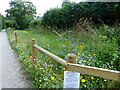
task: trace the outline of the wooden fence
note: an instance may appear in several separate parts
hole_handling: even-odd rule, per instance
[[[76,56],[73,54],[69,54],[67,55],[68,59],[67,61],[66,61],[59,57],[53,54],[37,45],[36,44],[34,38],[32,41],[32,56],[33,60],[36,59],[36,49],[40,51],[53,59],[65,67],[68,71],[79,72],[85,74],[91,75],[104,78],[106,79],[110,79],[112,80],[119,81],[120,83],[120,73],[119,71],[115,71],[106,69],[93,67],[87,66],[76,64]],[[18,43],[18,38],[17,34],[12,32],[11,30],[10,32],[11,36],[15,35],[14,36],[16,44]]]
[[[69,54],[67,55],[68,59],[67,61],[66,61],[59,57],[53,54],[37,45],[36,44],[34,38],[32,41],[32,56],[33,60],[36,59],[36,49],[40,51],[53,59],[65,67],[68,71],[79,72],[85,74],[91,75],[104,78],[106,79],[110,79],[112,80],[119,81],[120,83],[120,73],[119,71],[115,71],[106,69],[93,67],[87,66],[76,64],[76,56],[73,54]],[[8,33],[12,35],[10,36],[14,36],[16,44],[18,43],[18,38],[17,34],[12,32],[11,30],[10,32]]]
[[[100,77],[107,79],[116,80],[114,81],[119,81],[120,83],[120,72],[118,71],[108,70],[106,69],[93,67],[87,66],[76,64],[76,56],[73,54],[68,54],[67,58],[68,56],[68,61],[66,61],[59,57],[53,54],[46,50],[35,44],[35,40],[33,38],[32,43],[32,55],[33,59],[36,59],[36,49],[40,51],[53,59],[62,65],[69,71],[77,72],[81,73],[95,76]]]

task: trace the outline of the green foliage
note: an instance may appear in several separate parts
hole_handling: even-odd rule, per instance
[[[14,22],[11,20],[6,20],[5,22],[6,28],[10,27],[14,27],[15,22]]]
[[[14,50],[17,52],[19,59],[22,63],[24,67],[24,68],[27,72],[28,77],[32,82],[32,88],[62,88],[63,84],[63,74],[64,68],[60,65],[54,62],[54,60],[48,57],[40,52],[37,52],[37,58],[36,60],[32,60],[31,45],[31,39],[34,38],[36,39],[36,43],[43,48],[64,59],[66,59],[67,54],[71,53],[76,54],[77,58],[77,63],[81,65],[85,65],[90,66],[102,68],[112,70],[119,70],[119,64],[118,66],[119,56],[119,47],[117,43],[116,36],[111,35],[109,37],[107,33],[108,32],[114,29],[116,30],[120,28],[120,27],[115,27],[101,26],[101,27],[94,29],[92,29],[92,33],[85,32],[81,32],[78,36],[74,34],[73,30],[67,30],[66,32],[62,32],[58,34],[57,35],[47,30],[42,29],[44,31],[40,32],[34,30],[30,32],[24,31],[14,31],[16,32],[18,36],[19,42],[16,46],[15,42],[14,37],[9,34],[10,41]],[[89,75],[81,74],[80,87],[81,88],[116,88],[120,87],[118,82]]]
[[[6,19],[1,13],[0,16],[0,30],[4,29],[6,27],[5,24]]]
[[[80,18],[88,18],[92,17],[92,21],[93,20],[95,24],[104,23],[110,25],[116,24],[117,22],[117,25],[120,21],[120,12],[119,7],[120,9],[120,3],[114,2],[115,3],[107,2],[95,2],[97,3],[93,2],[88,2],[74,3],[66,2],[68,3],[63,3],[62,8],[57,8],[51,9],[45,13],[43,17],[42,22],[44,26],[48,26],[60,28],[68,28],[72,27],[78,22]]]
[[[2,29],[2,16],[0,12],[0,32]]]
[[[35,19],[30,22],[30,27],[36,28],[40,26],[41,26],[41,19]]]
[[[6,17],[8,20],[12,20],[15,21],[15,28],[18,29],[23,29],[28,28],[28,27],[30,23],[33,19],[36,13],[36,9],[34,5],[33,6],[32,2],[26,1],[11,1],[10,4],[10,9],[8,9],[6,10],[7,14]]]

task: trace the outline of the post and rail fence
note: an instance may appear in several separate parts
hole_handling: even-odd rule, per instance
[[[33,59],[36,59],[36,49],[45,54],[56,61],[57,62],[64,66],[67,70],[68,71],[78,72],[81,73],[95,76],[100,77],[107,79],[118,81],[120,82],[120,72],[118,71],[111,70],[100,68],[93,67],[89,66],[87,66],[76,64],[76,55],[72,54],[69,54],[67,55],[68,61],[65,60],[59,57],[44,49],[39,46],[35,43],[35,39],[32,39],[32,55]]]
[[[67,71],[78,72],[84,74],[86,74],[95,76],[107,79],[114,80],[120,82],[120,72],[118,71],[111,70],[100,68],[93,67],[89,66],[80,65],[76,63],[76,55],[74,54],[68,54],[67,57],[68,60],[67,61],[59,57],[44,49],[39,46],[35,43],[35,39],[32,39],[32,59],[35,60],[36,58],[36,49],[45,54],[51,58],[53,59],[64,67],[65,67]],[[11,36],[14,35],[16,45],[18,42],[18,37],[16,33],[12,34],[14,33],[12,31],[10,32]]]

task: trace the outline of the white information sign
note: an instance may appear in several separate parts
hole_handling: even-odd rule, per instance
[[[80,73],[76,72],[68,71],[64,71],[64,88],[79,88],[80,82]]]

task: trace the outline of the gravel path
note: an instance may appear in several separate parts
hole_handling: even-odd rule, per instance
[[[22,75],[22,71],[21,68],[20,63],[17,58],[17,57],[14,52],[11,48],[9,42],[7,38],[6,32],[3,30],[4,31],[0,32],[0,67],[1,65],[0,69],[2,66],[2,88],[27,88],[27,82],[24,77],[24,75]],[[0,71],[0,76],[1,74],[1,69]],[[0,79],[1,81],[1,76]]]

